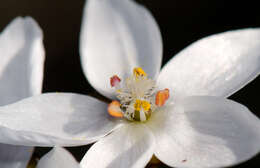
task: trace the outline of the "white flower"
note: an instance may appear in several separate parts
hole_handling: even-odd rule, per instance
[[[40,159],[37,165],[37,168],[80,168],[80,166],[79,164],[73,157],[69,152],[64,149],[60,147],[55,147]]]
[[[32,96],[41,93],[43,74],[44,52],[42,41],[42,32],[39,26],[32,18],[28,17],[23,18],[19,17],[11,22],[4,30],[0,35],[0,102],[0,106],[2,106],[13,103],[24,98]],[[33,147],[13,146],[15,145],[0,144],[0,168],[25,168],[30,158],[33,151]],[[2,135],[0,129],[0,137]]]
[[[108,104],[91,97],[72,93],[53,93],[45,94],[26,99],[0,108],[0,142],[19,145],[38,146],[74,146],[87,144],[97,141],[88,151],[81,162],[81,167],[111,167],[115,168],[124,167],[144,167],[149,161],[154,153],[162,162],[175,167],[220,167],[237,164],[250,158],[260,151],[260,121],[247,108],[226,98],[252,80],[259,74],[260,66],[260,29],[247,29],[228,32],[208,37],[196,42],[178,54],[160,70],[162,55],[162,44],[159,30],[153,18],[146,9],[130,0],[89,0],[84,15],[81,37],[81,55],[83,69],[89,82],[102,94],[115,100],[115,88],[111,88],[109,80],[114,75],[118,75],[122,80],[122,86],[112,84],[123,93],[127,93],[138,85],[135,76],[130,77],[132,70],[136,67],[142,67],[151,79],[145,78],[149,85],[142,85],[143,91],[153,85],[152,79],[157,82],[157,89],[152,89],[146,97],[138,92],[130,92],[130,98],[118,95],[124,107],[120,108],[115,104],[110,112],[121,112],[126,119],[120,119],[110,116],[107,112]],[[161,107],[157,107],[158,104],[153,101],[157,92],[167,87],[170,92],[170,99]],[[151,115],[141,119],[140,112],[146,113],[146,104],[151,106]],[[138,111],[140,106],[139,119],[131,115],[131,107]],[[133,79],[131,85],[123,84],[130,75],[129,80]]]

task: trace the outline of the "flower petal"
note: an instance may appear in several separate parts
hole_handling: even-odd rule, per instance
[[[43,36],[41,28],[38,25],[32,18],[28,17],[22,18],[23,17],[18,17],[11,22],[4,30],[0,35],[0,60],[1,58],[0,65],[0,105],[5,105],[19,100],[26,97],[37,94],[41,93],[42,85],[43,74],[44,54],[45,56],[43,45]]]
[[[119,168],[123,167],[132,168],[137,168],[144,167],[148,163],[152,156],[154,151],[154,138],[149,129],[148,129],[142,124],[128,124],[113,132],[109,135],[103,138],[96,143],[91,147],[83,158],[80,164],[82,168],[94,167],[97,168]],[[102,157],[102,161],[98,160]]]
[[[69,152],[64,149],[60,147],[54,147],[53,149],[40,159],[39,164],[38,162],[37,168],[80,168],[79,164]]]
[[[42,31],[38,24],[32,18],[28,17],[23,18],[21,17],[17,17],[8,25],[0,35],[0,54],[1,59],[0,66],[0,106],[12,103],[26,97],[40,93],[42,88],[43,70],[44,59],[43,36]],[[25,168],[31,156],[33,149],[32,147],[15,146],[11,145],[4,144],[0,144],[0,162],[1,168]]]
[[[155,151],[155,155],[162,161],[170,166],[179,167],[224,167],[236,164],[247,160],[260,152],[260,120],[255,116],[244,106],[230,100],[214,97],[187,97],[182,103],[178,104],[178,103],[166,110],[156,114],[153,118],[154,122],[151,122],[149,126],[153,131],[157,140],[157,148]]]
[[[0,144],[0,162],[1,168],[25,168],[27,165],[29,161],[33,151],[33,147],[16,146],[4,144]]]
[[[77,94],[65,93],[50,93],[40,95],[25,99],[16,103],[2,107],[0,107],[0,130],[1,134],[0,138],[0,142],[4,143],[31,146],[52,146],[56,145],[65,146],[70,146],[81,145],[91,143],[97,140],[110,132],[118,126],[119,122],[108,115],[106,111],[107,104],[90,97]]]
[[[257,76],[260,71],[260,29],[246,29],[242,30],[231,31],[210,36],[202,39],[189,46],[178,54],[165,65],[159,76],[159,81],[161,85],[168,88],[180,96],[205,95],[227,97],[243,87]]]
[[[121,78],[125,78],[127,74],[132,71],[134,67],[142,67],[152,77],[157,76],[160,69],[162,56],[162,41],[159,29],[153,17],[147,9],[131,0],[111,0],[107,1],[101,0],[89,0],[86,5],[84,13],[81,31],[80,47],[81,61],[86,76],[91,85],[102,94],[108,97],[111,97],[113,92],[109,83],[111,77],[116,74]]]

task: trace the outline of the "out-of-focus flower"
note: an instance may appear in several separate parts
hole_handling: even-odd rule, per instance
[[[40,159],[37,165],[37,168],[80,168],[80,166],[79,164],[69,152],[63,148],[59,147],[54,147],[54,148]]]
[[[115,168],[124,167],[144,167],[149,161],[153,155],[168,165],[176,167],[220,167],[237,164],[250,158],[260,151],[260,126],[259,119],[246,108],[240,104],[225,98],[244,86],[259,74],[260,66],[260,29],[248,29],[232,31],[211,36],[198,41],[182,51],[166,64],[160,72],[162,53],[162,43],[159,29],[150,13],[143,7],[130,0],[89,0],[85,9],[81,37],[81,53],[82,65],[87,78],[94,88],[107,97],[113,99],[118,95],[118,100],[114,100],[109,105],[94,98],[82,95],[69,93],[54,93],[44,94],[23,100],[0,108],[0,125],[1,133],[0,142],[12,144],[35,146],[74,146],[87,144],[97,141],[88,151],[81,162],[81,167],[111,167]]]
[[[32,18],[28,17],[23,18],[19,17],[11,22],[3,31],[0,35],[0,106],[2,106],[13,103],[27,97],[33,96],[41,93],[42,86],[43,72],[44,55],[43,42],[42,44],[43,37],[41,29],[38,25]],[[0,144],[0,168],[25,168],[30,158],[33,151],[33,147],[15,146],[14,145]],[[0,130],[0,136],[2,136],[1,129]]]

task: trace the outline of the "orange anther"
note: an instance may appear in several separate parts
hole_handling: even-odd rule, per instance
[[[123,117],[123,113],[121,109],[120,108],[120,103],[118,101],[114,100],[108,105],[108,109],[107,109],[109,114],[114,117],[119,117],[119,118]]]
[[[164,105],[168,99],[169,97],[169,89],[166,88],[166,89],[158,91],[156,94],[156,97],[155,104],[160,107]]]
[[[111,87],[113,87],[119,84],[121,80],[117,75],[115,75],[111,77],[110,80]]]

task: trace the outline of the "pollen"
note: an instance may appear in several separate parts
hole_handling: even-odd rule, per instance
[[[140,77],[147,76],[146,72],[141,68],[139,67],[135,68],[134,67],[133,73],[135,77]]]

